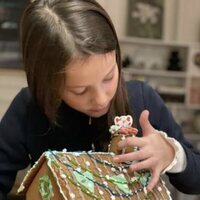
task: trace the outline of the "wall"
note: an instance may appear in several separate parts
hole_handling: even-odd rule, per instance
[[[182,42],[200,42],[200,0],[165,0],[165,11],[163,28],[164,30],[164,40],[171,41],[176,40]],[[126,34],[126,21],[128,6],[128,0],[97,0],[107,11],[110,15],[113,21],[119,37]]]
[[[193,42],[200,41],[200,1],[198,0],[179,0],[179,22],[177,25],[178,30],[177,33],[177,40],[182,41],[189,41]]]
[[[27,86],[24,72],[21,70],[13,70],[9,69],[9,70],[4,69],[0,69],[0,119],[6,111],[10,103],[14,97],[19,91],[21,88]]]

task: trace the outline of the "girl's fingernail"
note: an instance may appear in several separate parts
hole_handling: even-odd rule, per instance
[[[114,162],[118,162],[119,160],[119,158],[117,157],[115,157],[113,158]]]

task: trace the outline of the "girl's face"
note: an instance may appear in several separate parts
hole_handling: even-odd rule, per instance
[[[113,52],[104,54],[100,54],[92,55],[85,59],[81,58],[74,59],[67,67],[65,78],[65,88],[63,93],[62,98],[66,104],[75,109],[89,116],[94,117],[99,117],[107,113],[110,106],[111,101],[117,89],[119,75],[118,68],[116,61],[116,55],[114,51]]]

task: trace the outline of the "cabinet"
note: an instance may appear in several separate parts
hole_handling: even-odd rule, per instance
[[[124,65],[123,72],[126,80],[135,79],[146,81],[157,91],[172,111],[178,122],[184,127],[186,132],[200,132],[200,126],[197,127],[198,122],[195,122],[194,117],[199,119],[199,124],[200,122],[200,49],[198,44],[174,42],[168,42],[160,40],[154,40],[137,38],[127,37],[123,37],[119,39],[121,48],[123,64]],[[192,127],[188,128],[187,123]],[[184,115],[179,115],[181,111]]]

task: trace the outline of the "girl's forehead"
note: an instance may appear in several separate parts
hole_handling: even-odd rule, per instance
[[[99,80],[99,81],[103,79],[114,67],[116,64],[115,54],[111,53],[107,54],[102,54],[92,55],[90,56],[86,59],[76,59],[71,62],[66,68],[67,68],[65,74],[66,79],[65,81],[68,86],[78,86],[89,85],[94,82]]]
[[[102,54],[96,54],[84,56],[77,56],[74,58],[72,60],[66,67],[66,72],[72,72],[82,70],[84,70],[84,68],[91,65],[94,66],[100,66],[107,65],[107,67],[108,67],[114,63],[116,63],[116,59],[115,52],[113,51],[108,53]]]

